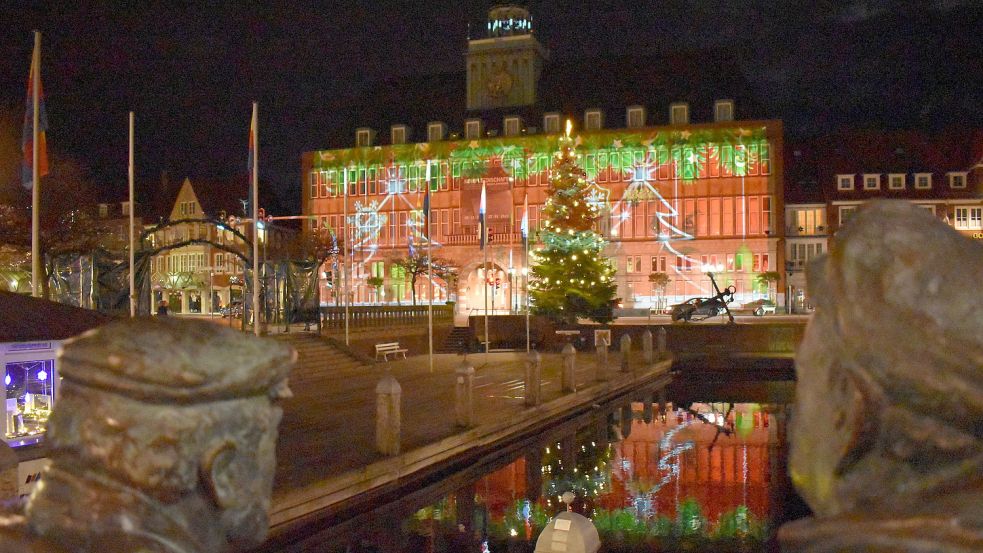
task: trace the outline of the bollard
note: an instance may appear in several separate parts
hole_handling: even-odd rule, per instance
[[[629,360],[631,347],[631,339],[630,335],[626,334],[621,337],[620,344],[620,350],[622,355],[621,364],[621,370],[627,373],[630,369],[630,364]]]
[[[603,380],[605,376],[603,376],[607,369],[608,363],[608,343],[603,340],[597,344],[595,374],[594,373],[595,380]]]
[[[456,425],[464,427],[469,427],[473,425],[474,414],[473,401],[473,391],[475,368],[469,365],[465,358],[456,370],[455,401],[455,405]]]
[[[630,435],[632,427],[632,419],[633,415],[630,403],[621,408],[620,420],[621,426],[621,435],[623,439],[627,439]]]
[[[576,392],[576,377],[575,373],[576,361],[576,351],[572,344],[567,343],[562,350],[563,361],[562,378],[562,392]]]
[[[653,346],[653,336],[651,331],[647,328],[646,328],[642,335],[643,356],[646,366],[650,366],[654,363]]]
[[[525,389],[525,405],[530,406],[536,406],[540,404],[541,398],[541,361],[540,354],[536,351],[532,351],[527,355],[524,387]]]
[[[644,393],[642,398],[643,404],[643,408],[642,415],[643,421],[647,424],[653,422],[653,406],[652,395],[649,393]]]
[[[658,331],[657,343],[657,347],[660,358],[664,358],[667,351],[667,332],[665,327],[660,327]]]
[[[400,407],[401,388],[397,380],[390,375],[386,375],[378,384],[376,388],[377,401],[376,444],[377,450],[384,455],[398,455],[400,451],[401,414]]]

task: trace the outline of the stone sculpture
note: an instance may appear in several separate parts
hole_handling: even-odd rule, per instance
[[[277,430],[282,413],[275,401],[290,396],[286,377],[297,356],[291,348],[271,340],[262,340],[204,321],[159,318],[111,323],[67,342],[61,354],[63,383],[47,432],[51,463],[21,514],[6,513],[0,526],[0,551],[41,551],[210,553],[257,545],[265,539],[272,488]]]
[[[983,244],[958,234],[927,211],[903,202],[880,201],[860,208],[851,222],[834,237],[828,254],[808,266],[809,295],[816,308],[796,357],[797,385],[795,410],[790,429],[789,475],[816,516],[786,524],[778,532],[783,551],[811,553],[849,551],[880,552],[983,551],[983,297],[979,289],[983,272]]]

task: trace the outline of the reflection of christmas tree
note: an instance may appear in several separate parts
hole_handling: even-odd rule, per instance
[[[598,211],[588,198],[589,187],[584,171],[578,167],[570,139],[561,139],[561,151],[553,170],[549,189],[550,197],[543,210],[546,219],[541,234],[546,248],[536,253],[531,294],[537,312],[567,322],[575,322],[578,317],[587,317],[600,322],[610,321],[612,317],[611,304],[616,288],[612,276],[614,268],[600,255],[606,241],[591,228],[598,217]]]
[[[569,491],[575,494],[579,500],[583,501],[588,510],[592,509],[594,500],[603,490],[606,480],[607,468],[612,456],[612,447],[608,445],[602,447],[592,440],[577,441],[578,445],[569,444],[568,447],[576,447],[576,452],[563,452],[563,443],[557,442],[546,448],[543,460],[544,494],[553,506],[560,505],[562,493]],[[573,465],[569,466],[570,459],[574,459]]]

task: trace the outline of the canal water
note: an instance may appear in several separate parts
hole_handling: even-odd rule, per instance
[[[604,552],[679,551],[778,551],[773,539],[778,524],[809,513],[790,487],[785,468],[786,451],[785,430],[795,384],[790,380],[755,381],[702,375],[674,381],[668,388],[640,401],[621,400],[620,406],[600,408],[587,419],[536,440],[532,446],[510,451],[480,467],[469,467],[450,475],[427,493],[408,493],[396,503],[362,514],[326,533],[315,549],[332,553],[405,552],[410,553],[533,552],[539,532],[557,512],[569,508],[590,518],[598,529]],[[560,500],[564,491],[576,494],[569,507]],[[296,550],[313,550],[311,541]]]

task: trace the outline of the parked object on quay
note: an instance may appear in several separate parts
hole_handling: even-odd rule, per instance
[[[767,314],[775,314],[777,307],[775,303],[766,299],[758,299],[743,305],[744,310],[750,310],[754,316],[763,316]]]
[[[265,540],[272,491],[277,431],[282,412],[276,401],[291,396],[286,378],[297,357],[292,348],[277,342],[257,339],[209,322],[162,317],[115,322],[68,341],[61,354],[63,384],[59,401],[49,422],[48,437],[51,465],[43,472],[43,484],[30,495],[23,513],[3,513],[0,517],[0,552],[45,551],[208,553],[255,546]]]
[[[983,419],[983,300],[978,291],[978,280],[983,271],[983,245],[965,237],[919,207],[904,202],[882,201],[865,205],[833,239],[829,253],[810,264],[807,271],[809,294],[817,309],[797,354],[796,416],[791,421],[789,469],[793,482],[816,516],[786,524],[778,532],[783,551],[821,553],[840,551],[907,552],[937,551],[956,552],[983,551],[983,436],[979,421]]]

